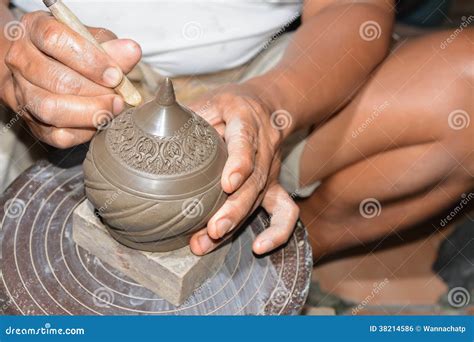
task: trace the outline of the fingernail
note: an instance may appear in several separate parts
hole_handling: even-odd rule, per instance
[[[241,174],[239,173],[233,173],[229,178],[229,180],[233,190],[235,191],[240,185],[242,178]]]
[[[216,226],[217,233],[219,237],[219,238],[224,236],[232,227],[232,222],[228,219],[224,218],[226,219],[221,219],[217,221]]]
[[[120,82],[122,78],[122,74],[120,70],[118,68],[114,67],[109,67],[104,71],[103,75],[103,79],[106,84],[111,87],[113,87],[117,86]]]
[[[116,96],[113,100],[113,114],[116,115],[117,115],[123,111],[125,106],[124,101],[121,96]]]
[[[198,242],[202,252],[204,254],[208,252],[212,246],[210,239],[208,238],[206,234],[204,234],[198,238]]]
[[[261,251],[262,255],[264,253],[266,253],[274,249],[274,243],[270,240],[264,240],[259,243],[259,247]]]

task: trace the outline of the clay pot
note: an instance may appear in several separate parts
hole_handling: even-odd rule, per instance
[[[210,218],[227,198],[220,185],[220,179],[227,156],[226,147],[216,130],[203,119],[188,109],[176,102],[172,82],[166,78],[161,86],[155,99],[140,106],[125,111],[115,118],[108,127],[97,134],[92,141],[86,158],[83,165],[84,171],[86,195],[92,203],[113,237],[126,246],[147,251],[168,251],[183,247],[189,243],[190,236],[205,225]]]

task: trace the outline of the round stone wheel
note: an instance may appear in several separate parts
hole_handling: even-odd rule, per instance
[[[0,304],[4,314],[43,315],[129,315],[141,314],[194,315],[279,315],[299,314],[307,296],[312,266],[312,256],[305,229],[299,221],[287,245],[268,255],[259,257],[252,253],[251,244],[255,236],[264,229],[269,217],[263,210],[258,210],[248,221],[235,238],[230,251],[220,269],[202,285],[180,307],[173,306],[152,292],[119,272],[75,244],[72,238],[72,212],[84,199],[83,173],[81,165],[67,167],[42,161],[35,164],[16,179],[0,198],[2,295]]]

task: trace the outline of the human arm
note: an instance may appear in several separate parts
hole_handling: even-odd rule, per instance
[[[193,107],[198,109],[209,103],[203,116],[222,132],[228,146],[229,157],[222,176],[222,187],[229,195],[229,199],[211,219],[206,228],[195,234],[191,241],[191,248],[197,254],[203,254],[212,250],[233,233],[258,205],[262,204],[271,216],[270,226],[253,242],[253,250],[260,255],[285,243],[291,234],[298,216],[298,209],[291,199],[277,183],[280,145],[287,136],[299,129],[323,122],[345,104],[387,54],[390,40],[393,21],[392,3],[381,0],[359,2],[351,1],[305,1],[301,27],[295,32],[285,54],[277,66],[265,74],[238,85],[225,86],[206,96]],[[278,118],[272,114],[282,110],[290,114],[286,125],[270,121]],[[267,204],[267,198],[271,198],[271,205]]]
[[[1,11],[3,38],[2,43],[0,73],[2,77],[2,86],[0,90],[0,98],[3,104],[20,113],[34,135],[51,145],[62,148],[70,147],[90,140],[97,128],[104,119],[110,120],[124,109],[123,99],[112,90],[119,83],[122,78],[141,58],[141,50],[137,43],[127,39],[117,39],[113,33],[104,29],[89,28],[92,34],[102,43],[105,53],[78,34],[56,20],[48,12],[40,11],[25,14],[20,21],[14,20],[5,3],[2,3]],[[13,27],[17,30],[15,35],[9,35],[7,27]]]

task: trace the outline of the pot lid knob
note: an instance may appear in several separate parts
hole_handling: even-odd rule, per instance
[[[137,108],[134,114],[134,122],[140,129],[149,134],[160,137],[167,137],[175,135],[178,132],[184,127],[189,126],[193,117],[189,111],[184,109],[176,100],[174,89],[171,79],[167,77],[162,82],[159,88],[155,99]]]

